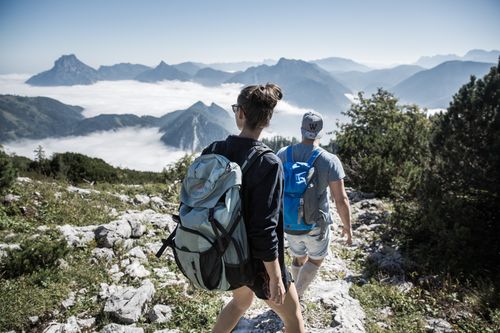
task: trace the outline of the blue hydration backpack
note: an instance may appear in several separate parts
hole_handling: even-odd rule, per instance
[[[314,175],[314,162],[321,153],[320,149],[316,148],[307,162],[294,162],[293,157],[293,145],[286,148],[286,161],[284,165],[285,190],[284,197],[284,229],[286,233],[294,235],[308,234],[317,224],[321,222],[322,215],[319,209],[319,197],[317,192],[319,191],[312,180]]]

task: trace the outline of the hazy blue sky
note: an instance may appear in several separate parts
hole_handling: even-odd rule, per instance
[[[367,63],[411,63],[423,55],[456,53],[462,55],[472,48],[500,49],[500,0],[420,0],[412,1],[390,0],[300,1],[270,0],[266,1],[192,0],[165,1],[147,0],[0,0],[0,73],[33,73],[50,68],[60,55],[74,53],[84,62],[94,67],[122,62],[129,62],[155,65],[163,60],[171,64],[190,60],[206,62],[223,62],[283,57],[309,60],[333,56],[345,57]]]

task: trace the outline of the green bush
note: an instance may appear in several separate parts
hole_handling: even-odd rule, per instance
[[[75,183],[80,183],[86,181],[91,182],[96,181],[115,182],[118,178],[117,170],[101,159],[97,158],[93,158],[77,153],[67,152],[69,153],[54,154],[50,162],[50,169],[52,175],[63,178]]]
[[[11,162],[10,158],[3,150],[2,146],[0,146],[0,194],[5,193],[7,189],[11,186],[14,181],[16,177],[16,171]]]
[[[40,236],[34,239],[27,239],[20,244],[21,250],[10,250],[5,258],[3,258],[0,264],[0,275],[4,278],[15,278],[23,275],[30,274],[48,268],[54,267],[57,263],[58,259],[64,258],[68,254],[69,250],[66,242],[61,239],[53,239],[49,236]]]
[[[167,183],[175,183],[183,180],[187,173],[187,170],[195,158],[193,154],[186,154],[177,161],[169,165],[163,169],[162,173],[163,177],[163,181]]]
[[[360,104],[353,104],[345,114],[350,118],[350,122],[342,125],[336,134],[337,152],[343,163],[352,186],[366,192],[373,192],[380,196],[389,196],[398,197],[412,193],[414,188],[420,185],[420,179],[423,168],[429,157],[429,149],[428,145],[431,129],[431,123],[423,112],[416,106],[401,106],[397,104],[398,100],[391,94],[380,89],[370,98],[364,98],[363,93],[358,94]]]

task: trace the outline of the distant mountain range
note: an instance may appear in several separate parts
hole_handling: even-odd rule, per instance
[[[190,75],[180,70],[173,66],[169,65],[162,61],[161,61],[159,65],[153,69],[147,70],[141,73],[134,78],[137,80],[143,82],[156,82],[166,80],[172,80],[187,81],[190,79]]]
[[[272,66],[263,65],[256,67],[252,67],[241,73],[235,75],[225,82],[235,82],[247,85],[254,84],[260,84],[268,82],[274,82],[282,87],[285,99],[301,107],[312,108],[328,114],[338,114],[349,106],[350,102],[344,94],[352,92],[332,77],[329,73],[318,66],[301,60],[292,60],[281,58],[276,65]]]
[[[334,57],[315,60],[310,62],[282,58],[277,62],[269,59],[264,62],[246,62],[222,64],[207,64],[191,62],[170,65],[162,61],[154,68],[138,64],[123,63],[110,66],[101,66],[96,70],[77,59],[75,55],[65,55],[56,60],[52,69],[36,75],[26,81],[29,85],[42,86],[75,85],[92,84],[100,80],[133,80],[152,83],[165,80],[192,81],[207,86],[217,86],[224,83],[261,84],[272,82],[279,84],[283,88],[285,101],[303,108],[311,108],[324,113],[337,116],[348,108],[351,102],[345,96],[360,91],[370,94],[381,88],[404,94],[400,96],[402,100],[418,103],[424,107],[434,107],[445,108],[451,100],[451,92],[455,92],[458,86],[467,82],[470,75],[480,76],[484,71],[480,69],[482,65],[472,66],[468,60],[478,63],[497,64],[500,51],[471,50],[462,57],[454,55],[442,55],[420,58],[416,65],[402,65],[392,68],[375,70],[349,59]],[[439,66],[451,60],[465,63],[461,66]],[[440,82],[440,86],[425,98],[427,89],[435,86],[436,82]],[[437,71],[414,78],[413,76],[435,68]],[[419,90],[412,90],[412,80],[419,81]],[[222,71],[221,67],[228,70],[242,69],[235,72]],[[410,83],[403,83],[411,78]]]
[[[455,54],[428,56],[420,57],[415,64],[416,65],[426,68],[431,68],[445,62],[458,60],[461,61],[469,61],[491,63],[498,63],[499,58],[500,54],[500,50],[494,50],[488,51],[476,49],[468,51],[463,57],[461,57]]]
[[[387,69],[372,70],[367,72],[356,71],[352,71],[332,74],[337,80],[354,91],[362,91],[367,94],[371,94],[377,91],[378,88],[388,89],[406,79],[417,72],[424,70],[423,67],[412,65],[402,65]]]
[[[11,95],[0,95],[0,142],[4,142],[26,138],[31,139],[39,139],[51,137],[61,137],[73,135],[86,135],[100,131],[108,131],[128,127],[157,127],[162,134],[161,141],[167,145],[190,151],[198,151],[215,140],[223,139],[235,131],[234,121],[227,111],[214,103],[208,106],[201,102],[197,102],[187,109],[175,111],[161,117],[145,116],[140,117],[135,115],[126,114],[116,115],[100,115],[90,118],[84,118],[81,113],[84,108],[64,104],[54,99],[43,97],[23,97]]]
[[[394,87],[390,90],[404,103],[414,103],[424,107],[433,108],[446,108],[452,100],[452,96],[457,93],[460,87],[468,82],[472,74],[479,78],[483,77],[495,64],[465,61],[448,61],[428,70],[421,71],[411,76]]]
[[[144,72],[152,69],[152,68],[144,65],[136,64],[124,63],[120,63],[122,64],[118,64],[110,66],[100,66],[97,72],[100,80],[131,80],[136,78],[140,74]]]
[[[332,73],[344,72],[353,71],[366,72],[372,70],[368,66],[358,63],[350,59],[335,57],[326,58],[312,61],[309,62],[316,64],[325,70]]]

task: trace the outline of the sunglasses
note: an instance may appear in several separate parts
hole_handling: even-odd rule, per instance
[[[231,104],[232,110],[235,114],[240,108],[240,105],[236,104],[233,104],[232,106]]]

